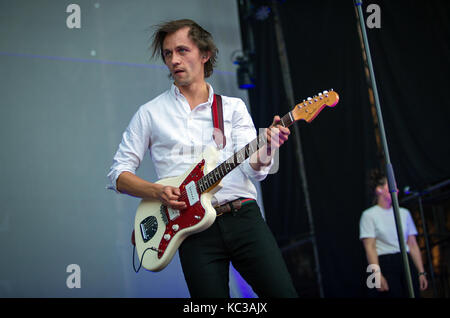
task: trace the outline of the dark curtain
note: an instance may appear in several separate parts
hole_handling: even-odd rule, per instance
[[[325,297],[347,297],[364,296],[367,264],[363,248],[359,238],[359,220],[362,211],[370,206],[371,199],[366,188],[366,173],[371,168],[383,168],[375,137],[375,130],[364,67],[353,1],[277,1],[288,54],[295,98],[297,102],[331,87],[341,96],[337,107],[324,109],[312,123],[298,122],[300,132],[317,241]],[[409,186],[418,190],[450,177],[450,155],[448,138],[450,134],[450,102],[447,93],[450,82],[448,75],[450,68],[450,28],[449,21],[450,5],[448,1],[391,1],[376,1],[381,9],[381,29],[367,29],[369,38],[391,159],[399,189]],[[280,150],[279,171],[262,182],[263,198],[267,221],[281,248],[303,238],[309,230],[293,135]],[[255,39],[255,88],[249,91],[252,114],[256,127],[267,127],[275,114],[284,115],[295,106],[288,105],[284,89],[275,35],[273,12],[265,20],[247,19],[241,11],[241,24],[244,47],[248,37],[245,22],[250,21]],[[254,11],[270,2],[253,0],[251,5]],[[364,3],[363,12],[369,3]]]

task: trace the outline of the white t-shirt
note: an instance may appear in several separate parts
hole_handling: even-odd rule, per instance
[[[377,205],[363,211],[360,221],[360,239],[367,238],[376,238],[376,249],[379,256],[386,254],[399,253],[400,250],[393,208],[385,209]],[[417,230],[409,210],[400,207],[400,213],[402,228],[404,233],[405,245],[409,235],[417,235]],[[409,252],[408,246],[406,245],[407,252]]]

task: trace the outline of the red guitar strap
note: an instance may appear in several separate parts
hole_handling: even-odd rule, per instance
[[[214,128],[215,128],[213,132],[213,138],[216,143],[218,148],[221,149],[225,148],[226,144],[226,140],[224,131],[223,110],[222,103],[222,99],[220,95],[214,94],[213,102],[212,107],[212,115]]]

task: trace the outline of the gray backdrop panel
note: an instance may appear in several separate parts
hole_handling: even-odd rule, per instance
[[[209,81],[222,94],[239,97],[248,102],[246,91],[237,89],[235,73],[236,67],[231,60],[232,53],[241,48],[237,2],[217,0],[164,1],[124,0],[93,1],[81,0],[74,1],[46,0],[33,1],[1,0],[0,5],[0,67],[1,73],[0,98],[0,128],[3,141],[0,156],[2,181],[0,185],[0,244],[2,253],[0,267],[0,297],[188,297],[188,293],[177,255],[165,271],[153,273],[143,270],[136,275],[132,268],[132,251],[130,240],[135,210],[140,200],[106,190],[106,176],[123,131],[137,108],[169,87],[168,72],[159,60],[149,60],[150,26],[169,19],[192,18],[212,33],[220,50],[217,70]],[[81,7],[81,29],[68,29],[66,7],[73,2]],[[77,263],[81,270],[81,288],[68,289],[66,266]],[[137,173],[144,179],[157,180],[148,154]],[[241,296],[244,286],[233,271],[230,285],[233,296]]]

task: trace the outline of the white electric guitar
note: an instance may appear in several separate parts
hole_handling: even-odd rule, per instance
[[[206,229],[215,221],[216,211],[211,203],[212,196],[221,188],[220,183],[222,178],[266,144],[266,134],[262,134],[218,166],[219,150],[209,147],[202,155],[201,160],[182,175],[177,177],[162,179],[155,183],[179,188],[181,193],[179,200],[186,202],[187,208],[182,210],[175,210],[161,204],[160,200],[142,200],[136,211],[134,231],[134,241],[141,266],[151,271],[160,271],[168,265],[182,242],[188,236]],[[312,121],[325,106],[333,107],[338,103],[339,97],[337,93],[331,90],[330,92],[326,91],[306,100],[295,106],[293,110],[281,118],[280,125],[288,127],[298,120]]]

